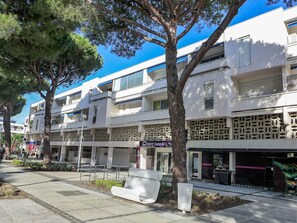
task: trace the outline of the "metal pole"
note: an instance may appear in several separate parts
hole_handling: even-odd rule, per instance
[[[78,162],[77,160],[78,164],[77,162],[78,169],[78,171],[81,165],[81,158],[82,146],[83,132],[83,122],[84,120],[82,116],[82,125],[81,130],[80,141],[78,155]]]

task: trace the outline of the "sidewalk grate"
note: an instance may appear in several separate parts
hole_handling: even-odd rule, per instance
[[[87,195],[89,194],[76,190],[73,190],[69,191],[58,191],[56,192],[65,196],[72,196],[83,195]]]

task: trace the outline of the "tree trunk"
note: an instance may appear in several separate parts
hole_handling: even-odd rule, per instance
[[[185,126],[185,111],[183,103],[183,96],[182,91],[177,91],[178,78],[176,61],[177,59],[177,53],[176,44],[167,43],[165,48],[166,54],[166,65],[167,87],[168,100],[170,119],[170,123],[172,139],[173,163],[174,161],[173,170],[172,188],[174,194],[177,194],[177,182],[187,182],[186,153],[186,149]]]
[[[7,102],[4,110],[3,108],[3,121],[4,131],[5,145],[5,149],[8,157],[10,155],[11,145],[11,105],[8,101],[8,104]]]
[[[51,160],[50,141],[51,123],[51,110],[53,102],[54,95],[55,94],[50,91],[48,91],[46,95],[45,104],[44,124],[43,146],[44,159],[43,160],[45,165],[46,165],[50,164]]]

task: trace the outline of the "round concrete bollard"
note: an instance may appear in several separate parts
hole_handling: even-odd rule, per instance
[[[192,193],[193,189],[193,185],[188,183],[178,183],[178,208],[180,211],[181,209],[183,213],[190,212],[191,210]]]

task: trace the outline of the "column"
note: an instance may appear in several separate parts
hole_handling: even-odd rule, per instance
[[[203,156],[202,152],[198,152],[198,179],[202,179],[202,154]]]
[[[236,164],[236,152],[229,152],[229,170],[231,170],[234,172],[231,175],[231,183],[234,182],[235,178]]]
[[[92,147],[91,158],[91,166],[95,166],[96,164],[96,153],[97,151],[95,146]]]
[[[140,148],[140,169],[146,169],[146,162],[147,152],[146,148]]]
[[[192,164],[193,166],[192,161],[193,153],[191,152],[187,152],[187,168],[188,166],[187,171],[187,180],[191,180],[192,176],[191,177],[192,173]]]
[[[64,162],[66,158],[66,147],[67,146],[63,145],[61,146],[60,161],[60,162]]]
[[[108,169],[110,169],[112,164],[113,158],[113,147],[109,147],[108,150],[107,166]]]

